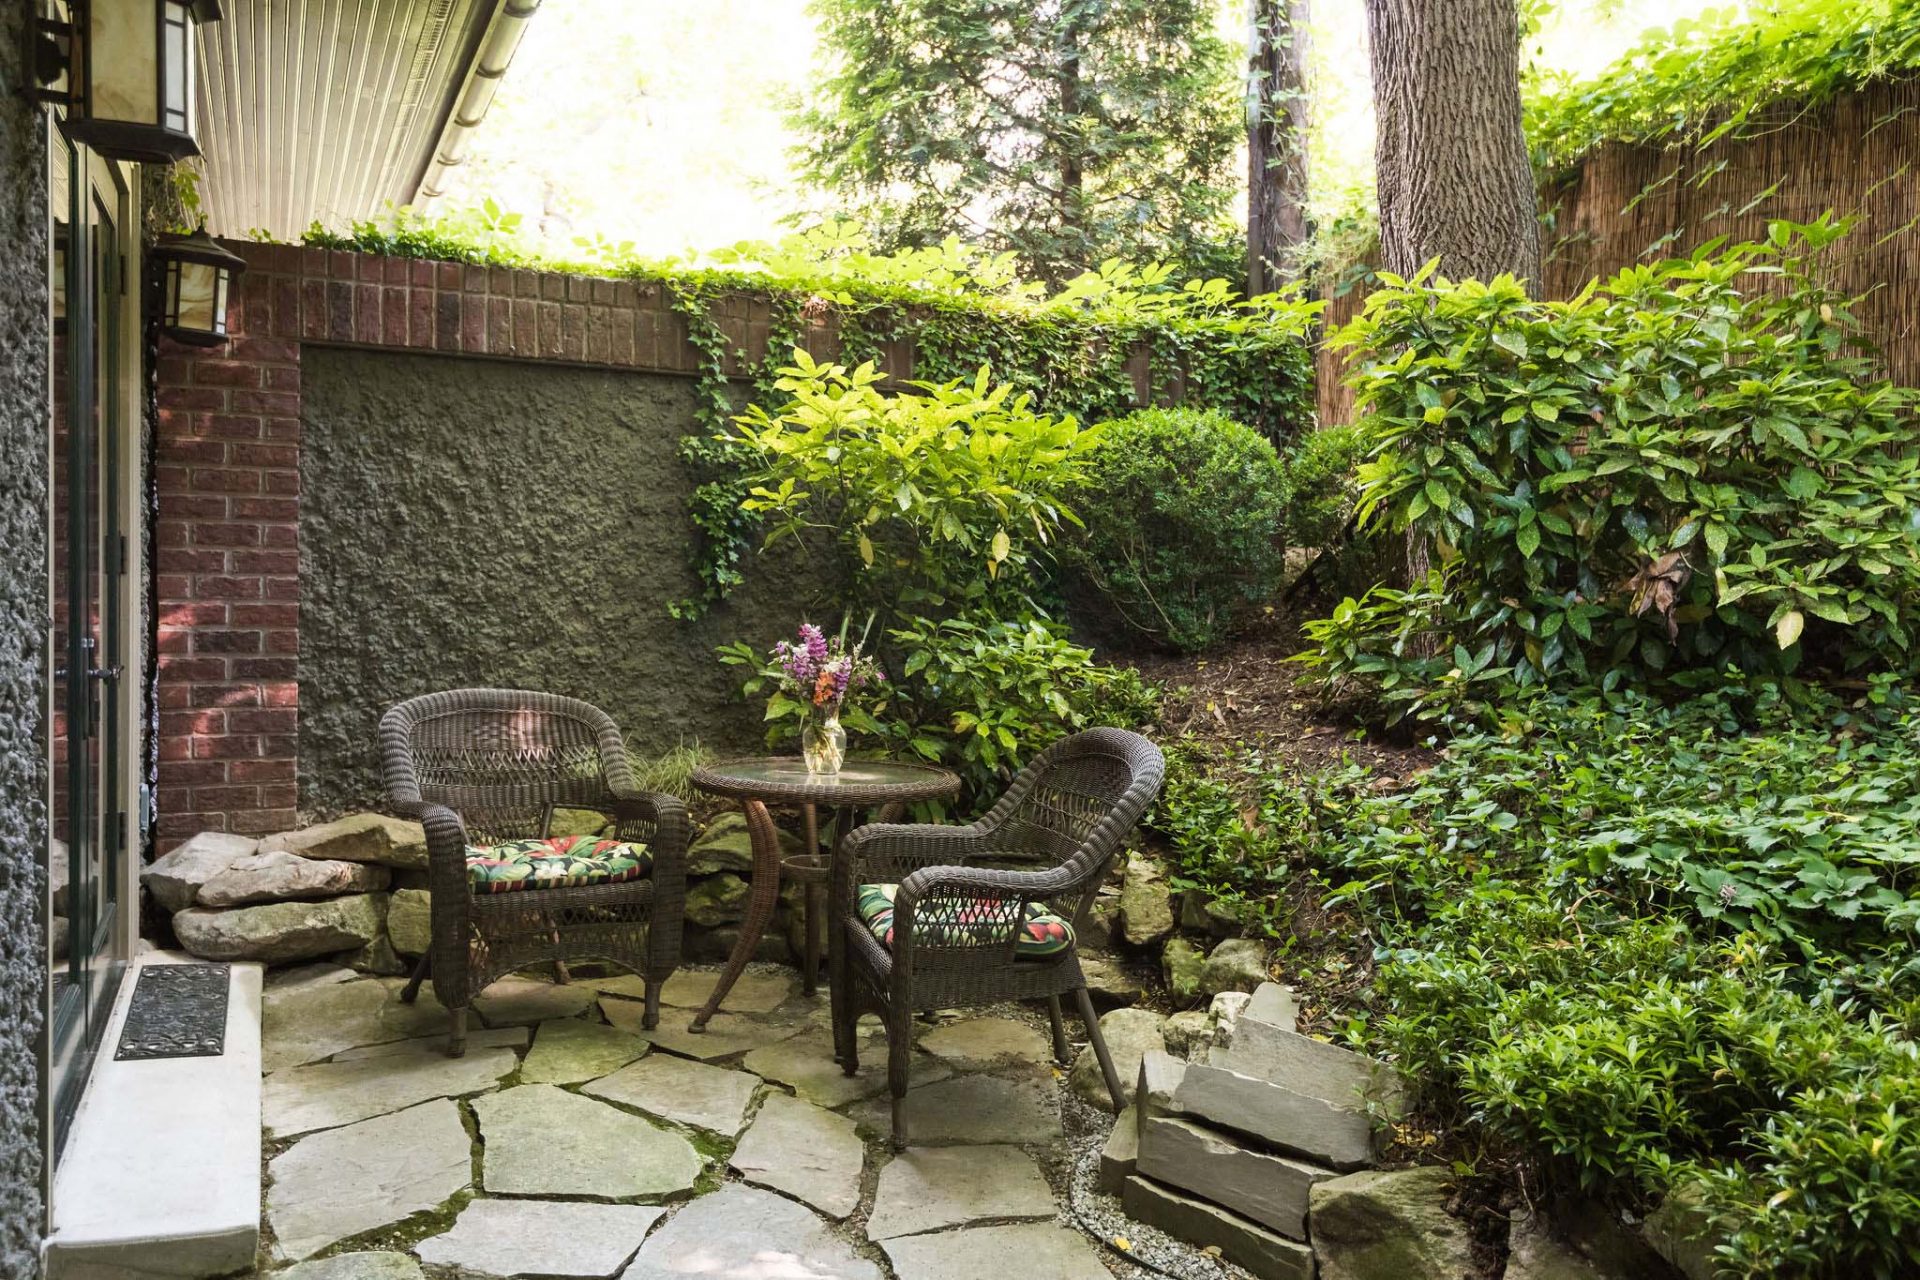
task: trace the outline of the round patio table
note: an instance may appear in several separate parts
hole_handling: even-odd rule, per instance
[[[795,805],[804,808],[808,833],[815,833],[815,806],[829,808],[834,815],[831,857],[838,858],[845,835],[854,828],[861,811],[947,797],[957,793],[961,780],[952,772],[931,766],[887,761],[848,760],[836,774],[810,774],[801,758],[762,757],[695,768],[691,784],[703,792],[740,800],[748,826],[752,850],[751,891],[739,937],[717,985],[688,1028],[701,1033],[754,953],[777,904],[782,866],[777,832],[768,811],[768,805]],[[816,869],[795,868],[809,885],[807,926],[810,945],[816,930],[817,885],[826,878]],[[805,979],[809,995],[814,989],[817,955],[809,944]],[[828,919],[829,966],[836,964],[841,940]],[[817,859],[817,837],[801,861]]]

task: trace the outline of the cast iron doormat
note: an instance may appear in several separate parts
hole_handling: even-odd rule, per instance
[[[139,1060],[222,1055],[224,1051],[224,1034],[227,1018],[229,971],[228,964],[149,964],[141,969],[131,1000],[115,1056],[117,1060]]]

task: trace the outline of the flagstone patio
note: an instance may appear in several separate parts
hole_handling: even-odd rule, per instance
[[[527,977],[504,980],[479,999],[466,1057],[444,1056],[444,1014],[427,989],[412,1008],[397,1002],[398,982],[316,964],[271,976],[264,994],[266,1185],[259,1276],[285,1280],[417,1280],[473,1276],[662,1277],[818,1277],[822,1280],[961,1280],[1018,1273],[1077,1280],[1149,1274],[1087,1232],[1062,1198],[1079,1178],[1063,1127],[1063,1108],[1094,1116],[1065,1090],[1037,1018],[1018,1008],[940,1019],[923,1028],[908,1101],[917,1145],[896,1156],[888,1143],[883,1041],[876,1026],[863,1026],[862,1072],[849,1078],[832,1062],[825,996],[804,998],[790,969],[749,970],[705,1035],[688,1034],[685,1024],[715,982],[712,971],[683,970],[667,985],[659,1030],[639,1030],[641,985],[628,977],[582,978],[563,986]],[[1095,1145],[1111,1119],[1082,1121]],[[1199,1254],[1193,1276],[1226,1274]]]

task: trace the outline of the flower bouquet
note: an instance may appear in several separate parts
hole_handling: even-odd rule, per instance
[[[844,763],[847,736],[839,720],[847,697],[885,679],[877,663],[863,651],[865,635],[849,647],[844,623],[840,636],[830,641],[814,624],[802,623],[794,640],[779,641],[773,650],[770,671],[774,675],[779,692],[800,708],[802,753],[810,774],[835,775]]]

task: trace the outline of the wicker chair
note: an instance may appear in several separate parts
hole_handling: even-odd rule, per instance
[[[618,728],[605,713],[583,701],[535,692],[471,689],[420,696],[391,708],[380,721],[385,781],[393,809],[424,824],[429,852],[431,943],[401,997],[410,1003],[429,974],[437,997],[451,1014],[450,1054],[464,1053],[467,1012],[473,997],[498,978],[533,965],[595,958],[640,974],[645,984],[644,1027],[658,1024],[660,988],[679,964],[689,823],[684,805],[673,798],[636,789]],[[468,847],[545,836],[555,807],[601,811],[613,817],[610,838],[647,844],[653,863],[645,877],[617,882],[475,894],[469,884]]]
[[[1083,922],[1109,865],[1163,781],[1162,752],[1139,734],[1099,728],[1057,742],[1026,767],[986,816],[966,827],[872,824],[850,833],[835,864],[831,896],[833,927],[841,931],[833,991],[836,1054],[848,1075],[858,1071],[855,1025],[862,1012],[879,1012],[887,1028],[894,1143],[907,1142],[904,1106],[915,1012],[1039,998],[1048,1000],[1055,1057],[1064,1063],[1068,1054],[1060,997],[1072,992],[1117,1110],[1122,1104],[1122,1088],[1096,1019],[1073,944],[1039,957],[1019,953],[1032,902],[1077,926]],[[883,941],[859,908],[860,885],[894,884],[891,942]]]

